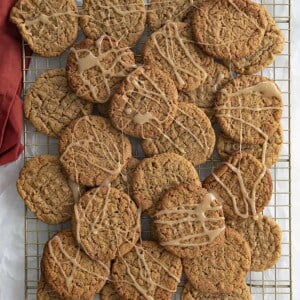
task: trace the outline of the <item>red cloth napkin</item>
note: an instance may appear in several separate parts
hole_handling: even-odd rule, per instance
[[[22,78],[21,43],[21,38],[16,27],[9,22],[9,11],[16,1],[14,0],[0,0],[0,165],[2,165],[13,161],[17,159],[23,150],[23,146],[20,142],[23,124],[22,109],[22,102],[19,96],[21,90]]]

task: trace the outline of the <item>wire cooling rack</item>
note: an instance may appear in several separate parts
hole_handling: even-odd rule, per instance
[[[273,16],[277,24],[284,34],[286,39],[286,45],[282,54],[277,57],[276,61],[262,72],[263,75],[275,81],[281,89],[283,93],[284,106],[282,124],[284,135],[284,144],[279,161],[271,170],[273,181],[273,195],[269,206],[265,209],[264,214],[274,217],[282,229],[282,256],[275,267],[265,272],[250,272],[247,277],[247,283],[251,291],[253,300],[283,300],[292,299],[291,258],[291,186],[290,139],[290,40],[290,0],[256,0],[256,2],[263,4]],[[38,220],[30,211],[25,208],[25,288],[24,299],[29,300],[36,299],[36,293],[38,281],[40,274],[40,262],[45,242],[61,229],[69,227],[69,224],[57,225],[48,225]],[[25,121],[24,132],[24,142],[25,148],[24,161],[41,154],[57,154],[57,140],[45,136],[35,131],[31,124]],[[63,68],[65,64],[67,53],[58,58],[43,58],[33,55],[31,59],[30,68],[25,67],[27,56],[25,50],[25,44],[23,41],[23,94],[40,74],[50,69],[57,68]],[[221,162],[215,153],[209,161],[197,169],[202,180]],[[142,219],[143,239],[151,239],[151,220],[145,216]],[[145,34],[134,50],[138,53],[150,31],[146,30]],[[135,141],[134,156],[142,159],[142,152]],[[179,300],[182,287],[181,283],[173,299]],[[79,39],[83,38],[82,34]]]

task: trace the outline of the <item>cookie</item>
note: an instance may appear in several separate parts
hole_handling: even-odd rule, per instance
[[[245,152],[241,152],[233,155],[210,175],[203,181],[203,187],[221,199],[225,217],[227,219],[245,219],[251,216],[256,217],[270,201],[272,194],[272,178],[270,172],[263,164],[250,154]]]
[[[181,300],[251,300],[251,295],[248,287],[246,283],[244,282],[237,288],[233,291],[228,293],[208,293],[199,291],[192,286],[191,284],[187,282],[184,286],[181,296]]]
[[[118,177],[123,167],[131,157],[131,144],[127,137],[113,128],[109,120],[98,116],[86,116],[72,122],[64,131],[60,137],[59,146],[61,155],[60,160],[65,170],[73,181],[91,187],[95,186],[106,185]]]
[[[103,300],[119,300],[121,299],[116,290],[112,282],[107,282],[103,288],[101,289],[100,294],[100,299]]]
[[[158,238],[160,245],[173,254],[183,258],[193,258],[202,255],[203,250],[214,249],[224,243],[225,221],[221,205],[214,195],[209,193],[204,189],[196,185],[190,184],[182,184],[168,190],[163,197],[154,216],[154,222]]]
[[[84,194],[74,206],[74,214],[72,220],[73,233],[78,243],[87,255],[94,260],[112,260],[117,256],[121,256],[129,252],[140,237],[140,213],[135,204],[127,194],[115,188],[106,187],[104,188],[96,188],[91,190]]]
[[[113,283],[120,297],[125,300],[151,299],[160,300],[167,299],[171,299],[172,294],[176,292],[177,285],[180,281],[182,270],[181,259],[168,252],[156,243],[152,241],[143,241],[143,244],[138,244],[128,253],[123,257],[117,258],[112,267],[112,271],[111,275]]]
[[[169,0],[165,1],[157,0],[151,0],[148,11],[148,23],[152,32],[156,31],[164,25],[169,21],[180,22],[184,21],[200,3],[201,3],[205,0],[192,0],[188,1],[184,0],[172,0],[174,1]]]
[[[25,116],[33,125],[37,130],[51,137],[58,138],[62,130],[73,120],[83,116],[91,114],[93,109],[93,105],[79,98],[70,90],[65,73],[65,70],[61,69],[54,69],[56,70],[51,70],[41,75],[37,80],[26,92],[24,103],[24,112]]]
[[[196,165],[206,162],[211,155],[213,151],[215,143],[215,134],[210,121],[204,112],[193,104],[185,103],[179,103],[177,113],[171,126],[166,132],[155,138],[151,139],[147,139],[142,142],[142,148],[147,157],[162,153],[171,152],[181,155]]]
[[[222,160],[226,160],[233,154],[241,151],[246,152],[251,154],[255,157],[262,162],[265,160],[265,165],[269,168],[276,163],[279,158],[283,142],[283,133],[282,128],[280,125],[277,130],[273,136],[268,140],[266,147],[265,154],[264,153],[264,144],[260,145],[241,144],[234,141],[229,138],[225,135],[221,133],[219,134],[217,142],[217,149],[218,153]]]
[[[10,15],[10,21],[17,26],[23,38],[33,51],[39,55],[47,57],[58,56],[64,52],[67,48],[71,46],[77,37],[78,27],[78,12],[76,4],[74,0],[64,0],[60,1],[54,0],[43,1],[39,0],[19,0],[12,9]]]
[[[178,90],[191,91],[197,88],[204,83],[207,77],[206,67],[213,63],[213,59],[199,50],[193,39],[191,27],[188,23],[172,22],[168,22],[168,23],[149,37],[146,42],[143,49],[143,56],[146,63],[154,64],[169,74],[174,81],[178,89]]]
[[[61,300],[63,299],[59,298],[57,294],[53,292],[53,291],[45,281],[43,274],[42,274],[38,282],[37,292],[36,299],[39,300]]]
[[[228,222],[227,225],[233,228],[241,234],[249,244],[251,251],[251,271],[264,271],[273,267],[281,256],[281,241],[282,237],[281,230],[277,223],[272,219],[266,216],[261,215],[256,219],[250,218],[243,220]]]
[[[66,221],[72,217],[74,203],[80,196],[83,191],[83,189],[69,180],[64,173],[57,156],[47,155],[40,155],[42,156],[37,156],[25,162],[25,164],[21,170],[19,177],[16,183],[18,191],[21,197],[30,211],[35,214],[38,219],[48,224],[58,224]]]
[[[276,57],[282,52],[285,45],[285,39],[281,30],[277,26],[275,22],[271,16],[267,12],[268,25],[265,34],[261,43],[257,50],[252,54],[243,58],[239,59],[235,59],[225,62],[232,70],[238,73],[243,74],[253,74],[257,73],[273,63]]]
[[[41,263],[45,278],[51,289],[60,297],[75,300],[90,300],[104,285],[110,272],[110,262],[102,260],[100,261],[93,261],[78,247],[73,237],[71,230],[63,230],[58,233],[47,242],[45,246]]]
[[[157,155],[150,158],[146,158],[141,161],[133,175],[133,193],[135,201],[141,209],[152,216],[155,212],[157,203],[158,203],[163,193],[168,189],[181,183],[192,183],[201,186],[201,183],[198,175],[191,162],[190,162],[183,157],[174,153],[166,153]]]
[[[167,74],[163,72],[157,67],[148,65],[139,67],[124,80],[120,88],[111,100],[109,113],[111,121],[114,126],[126,134],[139,138],[149,138],[157,136],[169,128],[176,114],[178,99],[178,93],[175,85],[172,79]]]
[[[122,168],[121,172],[117,178],[111,182],[111,187],[113,187],[125,192],[126,193],[130,196],[134,195],[133,194],[132,187],[132,180],[133,174],[136,168],[140,162],[141,161],[135,158],[131,158],[123,168]]]
[[[230,60],[245,57],[254,53],[260,46],[264,36],[268,23],[267,16],[264,7],[249,0],[213,0],[211,1],[204,1],[196,11],[193,16],[192,25],[195,40],[204,51],[213,56],[222,60]]]
[[[217,93],[221,87],[231,79],[231,75],[228,69],[222,65],[217,63],[211,63],[206,69],[207,73],[207,77],[203,85],[202,85],[195,90],[188,92],[179,92],[179,96],[178,98],[179,102],[185,102],[194,104],[203,110],[207,115],[210,118],[211,122],[215,122],[215,114],[214,109],[216,97]]]
[[[225,85],[218,94],[216,102],[216,117],[222,131],[229,137],[238,143],[255,144],[261,144],[265,142],[274,135],[279,126],[283,107],[281,92],[276,84],[269,79],[258,75],[244,75],[236,78]]]
[[[66,71],[69,84],[72,90],[81,98],[94,103],[104,103],[108,101],[110,97],[116,91],[123,80],[135,67],[135,61],[133,52],[123,43],[111,37],[105,35],[100,37],[97,41],[87,39],[77,44],[72,48],[67,60]]]
[[[246,275],[250,268],[251,260],[251,255],[249,246],[244,238],[234,230],[230,228],[226,228],[225,233],[225,241],[223,245],[213,250],[203,252],[202,255],[193,259],[183,259],[183,263],[184,271],[189,281],[193,287],[201,292],[210,293],[231,293],[240,287]]]
[[[144,32],[146,19],[146,11],[145,4],[143,0],[87,0],[83,0],[82,15],[80,18],[80,24],[83,31],[86,36],[94,40],[105,34],[113,37],[123,42],[129,46],[134,46]]]

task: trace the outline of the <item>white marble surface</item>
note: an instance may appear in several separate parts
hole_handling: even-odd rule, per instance
[[[0,167],[0,300],[24,300],[24,206],[17,193],[15,185],[19,170],[24,162],[21,156],[15,163]],[[300,130],[300,57],[300,1],[292,0],[292,61],[291,65],[292,77],[292,100],[291,107],[292,127],[291,134],[292,138],[291,142],[292,148],[292,227],[293,235],[292,242],[293,250],[292,254],[293,260],[293,288],[294,300],[300,300],[300,219],[299,215],[300,209],[300,203],[299,199],[300,191],[300,186],[298,177],[300,173],[300,138],[299,134]]]

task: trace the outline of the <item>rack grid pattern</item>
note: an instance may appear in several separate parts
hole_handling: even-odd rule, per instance
[[[265,272],[250,272],[247,277],[247,283],[251,291],[253,300],[292,300],[291,253],[291,182],[290,145],[290,51],[290,0],[256,0],[255,2],[264,4],[275,20],[277,24],[284,34],[286,39],[286,45],[283,52],[272,65],[261,72],[265,76],[277,82],[283,93],[284,106],[282,124],[284,135],[284,144],[279,161],[271,170],[273,181],[273,195],[269,206],[265,209],[264,214],[274,217],[282,229],[282,257],[275,267]],[[69,227],[68,223],[61,225],[48,225],[38,220],[30,211],[25,208],[25,287],[24,300],[36,300],[37,285],[40,274],[40,262],[45,242],[59,230]],[[67,53],[57,58],[43,58],[33,55],[29,67],[26,67],[26,60],[29,58],[26,53],[26,46],[23,41],[23,94],[40,74],[50,69],[57,68],[64,68],[66,59]],[[57,154],[57,140],[45,136],[37,132],[29,122],[25,121],[24,130],[24,142],[25,148],[24,157],[25,161],[36,155],[45,154]],[[212,158],[206,163],[197,168],[202,180],[221,162],[215,153]],[[142,219],[143,239],[151,239],[151,220],[144,215]],[[146,30],[145,34],[135,49],[136,54],[139,61],[139,52],[150,31]],[[142,158],[141,148],[137,144],[134,148],[134,156]],[[174,298],[179,300],[184,279],[183,279]]]

